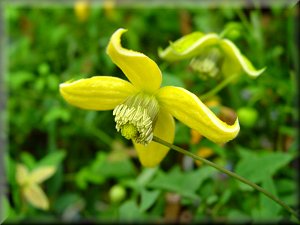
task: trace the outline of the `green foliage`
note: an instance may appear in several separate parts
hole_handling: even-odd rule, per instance
[[[68,80],[101,75],[112,75],[124,78],[123,74],[111,61],[104,51],[112,33],[121,27],[129,29],[122,40],[127,48],[142,52],[157,62],[163,73],[163,86],[172,85],[186,88],[200,96],[214,88],[220,81],[212,79],[203,81],[197,73],[191,71],[187,60],[169,64],[158,58],[158,47],[164,48],[173,40],[194,31],[222,33],[224,37],[232,40],[257,68],[267,67],[266,71],[255,80],[245,76],[225,87],[215,96],[218,103],[210,109],[227,122],[233,115],[224,113],[224,105],[235,112],[242,107],[254,112],[241,113],[241,130],[237,138],[225,145],[214,144],[203,138],[195,142],[189,128],[177,122],[175,144],[196,153],[205,146],[213,152],[209,159],[257,183],[292,207],[297,207],[297,185],[295,179],[297,171],[297,127],[298,117],[295,98],[297,90],[296,73],[298,66],[297,46],[293,41],[295,34],[295,7],[288,8],[246,9],[238,7],[203,8],[199,6],[182,8],[170,7],[117,7],[109,9],[104,5],[93,5],[88,12],[86,21],[79,21],[72,6],[42,7],[38,5],[10,5],[4,6],[7,29],[7,73],[5,78],[9,95],[7,105],[9,131],[8,135],[9,149],[4,159],[6,176],[9,190],[7,198],[3,202],[4,210],[8,215],[8,222],[25,223],[29,221],[66,222],[94,221],[99,222],[178,222],[195,223],[208,221],[217,222],[278,222],[289,220],[289,215],[271,200],[209,167],[197,164],[171,150],[158,168],[141,168],[131,142],[124,139],[116,131],[112,113],[81,110],[65,103],[59,93],[59,84]],[[50,211],[42,211],[28,205],[22,196],[15,178],[16,164],[21,162],[31,169],[41,166],[52,165],[58,168],[54,176],[45,182],[42,187],[50,201]],[[112,188],[117,185],[122,188],[124,195],[115,202],[110,195]]]
[[[174,166],[171,171],[167,173],[167,174],[161,171],[152,182],[149,183],[150,187],[162,189],[167,190],[172,192],[176,192],[181,195],[187,197],[195,199],[199,198],[195,193],[196,190],[200,187],[202,182],[206,179],[212,176],[215,171],[213,168],[207,167],[194,171],[187,172],[183,173],[180,170],[178,166]]]
[[[120,221],[129,222],[139,221],[145,218],[147,216],[141,212],[140,211],[135,201],[133,200],[129,200],[120,206],[119,213],[119,217]]]
[[[113,178],[120,179],[125,177],[129,177],[135,175],[135,170],[132,164],[129,160],[111,161],[108,159],[107,154],[103,153],[104,152],[99,152],[96,157],[94,161],[92,161],[88,166],[82,167],[76,175],[75,179],[78,186],[82,188],[86,189],[88,182],[97,184],[101,184],[109,178]]]
[[[252,152],[248,150],[242,149],[238,149],[241,156],[241,160],[238,163],[236,167],[236,172],[242,176],[256,183],[261,183],[267,178],[269,178],[276,174],[279,169],[285,166],[294,158],[292,154],[290,154],[279,152],[268,152],[264,151],[256,152]]]
[[[141,211],[145,211],[151,207],[157,200],[157,199],[159,196],[160,192],[159,190],[149,191],[148,191],[144,189],[141,193],[141,204],[140,209]]]

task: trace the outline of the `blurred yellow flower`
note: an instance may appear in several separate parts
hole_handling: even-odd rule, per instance
[[[90,5],[89,0],[78,0],[75,2],[74,9],[75,13],[77,17],[80,22],[85,22],[87,19],[89,15]]]
[[[37,208],[41,209],[46,210],[49,208],[49,203],[48,199],[46,195],[42,189],[39,184],[41,183],[50,177],[55,173],[56,169],[54,166],[51,166],[39,167],[35,169],[30,172],[26,166],[22,164],[17,164],[16,169],[16,180],[19,185],[21,189],[22,196],[32,205]]]
[[[190,63],[191,67],[201,75],[206,78],[209,77],[216,77],[222,75],[226,77],[239,74],[243,71],[244,72],[251,77],[258,77],[265,69],[256,70],[252,64],[240,51],[233,42],[227,39],[223,39],[218,35],[214,33],[205,34],[200,32],[194,32],[180,38],[174,42],[171,42],[169,46],[163,50],[159,48],[159,56],[163,59],[169,61],[176,61],[186,59],[192,59]]]
[[[121,46],[121,36],[127,30],[123,29],[119,29],[112,35],[106,51],[112,60],[123,72],[131,82],[115,77],[109,76],[98,76],[60,84],[60,92],[67,102],[73,105],[84,109],[93,110],[113,110],[113,115],[115,115],[116,129],[126,138],[132,140],[142,165],[149,167],[153,167],[160,163],[170,149],[167,147],[152,141],[153,135],[163,139],[171,144],[174,140],[175,128],[174,117],[212,141],[219,143],[223,143],[235,138],[239,131],[239,124],[236,118],[234,125],[228,125],[219,119],[201,102],[197,96],[183,88],[171,86],[161,87],[162,77],[160,69],[155,62],[142,53],[126,49]]]

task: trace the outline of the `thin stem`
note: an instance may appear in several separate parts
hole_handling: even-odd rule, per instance
[[[206,93],[200,96],[200,98],[202,101],[207,99],[212,96],[213,96],[221,90],[226,86],[232,81],[236,78],[237,78],[239,74],[234,75],[230,76],[225,79],[214,88]]]
[[[275,196],[268,192],[264,189],[252,182],[239,175],[228,170],[210,161],[196,155],[179,147],[169,143],[155,136],[154,135],[153,140],[153,141],[168,147],[174,150],[189,156],[206,164],[240,181],[250,186],[258,191],[262,193],[271,199],[276,202],[284,208],[289,212],[296,218],[298,223],[300,223],[296,212],[283,202]]]

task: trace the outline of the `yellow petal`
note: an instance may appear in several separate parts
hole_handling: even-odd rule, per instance
[[[133,85],[126,81],[119,78],[107,76],[96,76],[90,78],[77,80],[77,81],[60,84],[60,92],[61,94],[67,102],[73,105],[84,109],[95,110],[110,110],[115,108],[119,104],[123,102],[129,96],[137,92],[137,89]]]
[[[47,197],[43,190],[42,191],[41,187],[35,184],[31,185],[29,185],[24,188],[23,194],[27,201],[35,207],[40,209],[47,210],[49,207],[49,202]]]
[[[202,51],[203,49],[209,47],[207,46],[212,46],[218,43],[220,39],[218,35],[213,33],[205,35],[199,32],[195,32],[188,35],[184,36],[173,43],[171,43],[169,47],[168,47],[164,50],[160,50],[159,52],[159,56],[163,59],[170,61],[180,60],[190,58],[199,55]]]
[[[241,54],[240,50],[230,41],[226,39],[222,40],[220,44],[223,50],[225,55],[223,64],[222,66],[222,70],[225,75],[233,75],[239,72],[240,69],[243,69],[248,75],[252,77],[256,77],[260,75],[263,71],[264,72],[265,68],[259,69],[261,70],[256,70],[252,64],[245,56]]]
[[[183,88],[168,86],[162,88],[158,91],[157,96],[159,103],[162,108],[166,110],[176,118],[191,128],[196,130],[209,139],[217,143],[223,143],[235,138],[239,131],[239,124],[237,118],[233,125],[229,125],[220,120],[212,111],[201,102],[197,96]]]
[[[29,173],[28,169],[26,169],[28,168],[24,166],[26,165],[21,164],[17,164],[16,167],[16,180],[19,185],[24,185],[28,179]]]
[[[152,141],[146,146],[139,144],[138,144],[134,142],[135,149],[137,150],[139,159],[142,165],[146,167],[154,167],[159,164],[169,151],[169,148],[166,147],[158,143]],[[173,117],[168,113],[162,110],[160,110],[154,131],[154,135],[170,143],[173,143],[175,131],[175,123]]]
[[[29,177],[29,182],[33,183],[37,183],[37,184],[42,182],[50,177],[55,173],[56,169],[54,166],[44,166],[46,167],[41,167],[36,169],[32,171]]]
[[[127,77],[132,84],[138,88],[147,92],[152,93],[160,87],[162,79],[161,71],[160,70],[156,63],[145,55],[141,53],[123,48],[121,45],[121,38],[122,34],[127,30],[120,28],[112,35],[111,39],[107,48],[107,53],[111,58],[114,63],[120,68]]]

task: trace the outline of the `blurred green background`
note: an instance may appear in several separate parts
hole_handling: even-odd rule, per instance
[[[222,90],[216,98],[207,102],[217,114],[230,120],[239,111],[241,130],[237,138],[225,145],[217,145],[194,133],[186,126],[177,121],[175,144],[201,155],[255,182],[270,191],[290,206],[298,209],[296,176],[299,165],[297,159],[297,126],[298,120],[296,74],[299,69],[296,41],[296,22],[299,17],[299,6],[257,8],[231,7],[223,5],[213,7],[193,6],[181,7],[161,6],[153,7],[115,6],[111,0],[101,4],[74,6],[76,5],[6,5],[4,9],[7,32],[7,73],[5,78],[8,91],[7,107],[9,132],[8,137],[9,144],[5,162],[9,192],[3,208],[10,213],[6,222],[33,221],[73,221],[97,221],[104,222],[119,221],[188,222],[285,221],[290,219],[289,214],[272,201],[242,184],[209,167],[200,164],[171,150],[158,168],[149,169],[141,167],[131,143],[116,132],[114,119],[111,111],[98,112],[82,110],[69,105],[61,97],[58,90],[59,84],[68,80],[101,75],[111,75],[125,78],[120,69],[115,66],[105,52],[110,37],[115,30],[121,27],[129,29],[122,39],[122,44],[127,48],[142,52],[157,62],[163,73],[163,84],[185,87],[199,96],[215,86],[216,81],[202,80],[188,68],[189,60],[176,63],[168,63],[158,58],[158,47],[165,48],[169,43],[193,31],[221,33],[226,28],[232,30],[227,35],[251,61],[257,68],[268,67],[258,79],[251,79],[245,75]],[[41,184],[50,202],[50,210],[42,210],[30,205],[22,195],[22,188],[16,180],[16,163],[21,163],[32,169],[42,164],[55,166],[57,170],[53,176]]]

